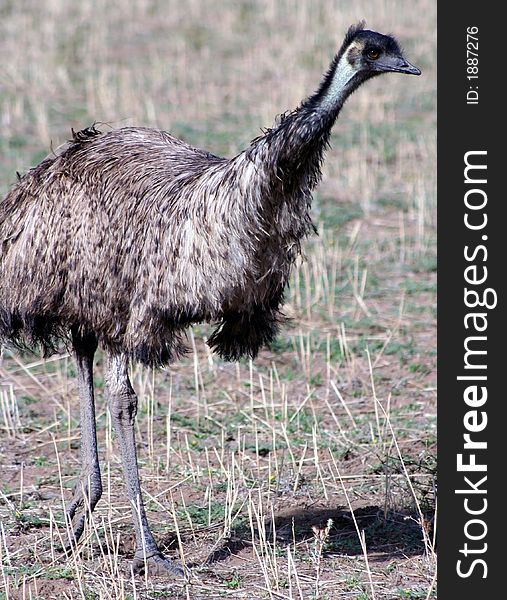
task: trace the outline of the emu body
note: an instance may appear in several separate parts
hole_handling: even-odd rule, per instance
[[[147,522],[140,492],[134,434],[137,400],[128,376],[129,360],[156,365],[166,364],[183,352],[182,335],[191,323],[206,321],[217,324],[208,344],[228,361],[257,354],[259,348],[272,340],[280,323],[284,289],[303,240],[313,229],[309,213],[311,194],[320,179],[322,161],[332,127],[346,98],[365,80],[387,71],[419,74],[419,70],[406,62],[394,38],[365,30],[361,25],[350,28],[317,92],[234,158],[226,159],[192,147],[165,132],[146,128],[124,128],[103,133],[92,127],[73,135],[73,139],[28,172],[0,203],[0,342],[25,347],[40,345],[47,354],[70,342],[76,358],[81,412],[81,475],[67,510],[72,533],[69,545],[76,543],[102,491],[95,430],[93,376],[93,356],[99,344],[108,356],[106,387],[113,422],[121,450],[128,496],[132,505],[137,544],[134,567],[141,572],[147,564],[164,571],[181,574],[181,569],[168,561],[158,549]]]
[[[41,342],[49,352],[63,332],[75,327],[82,333],[94,332],[100,344],[112,352],[122,351],[140,362],[160,364],[170,361],[180,351],[181,331],[192,322],[204,321],[219,322],[219,328],[210,343],[226,358],[235,359],[244,354],[255,355],[260,345],[269,341],[274,333],[285,284],[301,238],[310,230],[309,203],[306,168],[291,183],[292,190],[283,190],[278,178],[268,179],[265,166],[266,142],[259,140],[246,151],[229,161],[191,147],[164,132],[145,128],[125,128],[102,134],[91,128],[61,154],[47,159],[25,176],[2,204],[0,239],[4,240],[2,267],[2,327],[14,341]]]

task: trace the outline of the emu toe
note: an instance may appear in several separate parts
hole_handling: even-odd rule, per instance
[[[73,497],[66,507],[66,518],[69,525],[69,539],[64,549],[66,552],[70,552],[72,548],[77,544],[84,530],[85,524],[89,518],[100,498],[102,493],[102,488],[100,480],[100,473],[94,477],[95,481],[90,485],[86,480],[86,488],[80,478],[74,488]]]
[[[83,532],[87,516],[86,504],[82,495],[76,494],[70,503],[66,506],[66,519],[69,527],[68,532],[69,538],[63,550],[67,553],[71,552],[72,548],[75,547]]]
[[[141,554],[135,556],[132,563],[132,570],[135,575],[141,575],[145,574],[147,569],[149,575],[162,576],[168,576],[179,579],[186,578],[184,577],[188,574],[178,562],[174,562],[168,559],[160,552],[146,558]]]

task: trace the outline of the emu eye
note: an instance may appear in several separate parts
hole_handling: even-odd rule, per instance
[[[376,60],[378,59],[380,55],[380,51],[379,50],[374,48],[370,48],[367,52],[367,54],[368,58],[372,60]]]

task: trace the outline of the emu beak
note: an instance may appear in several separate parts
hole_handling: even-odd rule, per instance
[[[413,65],[407,61],[403,59],[404,64],[400,66],[398,72],[415,75],[419,76],[420,74],[421,76],[421,70]]]
[[[388,64],[383,65],[386,71],[389,71],[402,73],[416,75],[418,76],[421,75],[421,70],[416,67],[400,56]]]

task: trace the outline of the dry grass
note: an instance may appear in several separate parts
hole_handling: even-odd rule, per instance
[[[272,349],[264,351],[255,363],[225,364],[210,355],[205,344],[207,327],[195,327],[189,339],[193,353],[170,369],[157,373],[136,368],[132,374],[141,402],[137,428],[143,486],[154,531],[169,555],[180,555],[193,571],[189,583],[134,579],[128,571],[134,543],[117,450],[101,393],[98,399],[99,440],[105,491],[77,556],[66,562],[57,548],[65,531],[62,509],[78,469],[78,411],[72,361],[65,356],[46,361],[6,354],[0,361],[0,449],[2,468],[0,495],[0,598],[207,598],[382,599],[435,597],[434,513],[435,437],[435,52],[436,4],[431,0],[329,1],[297,2],[293,0],[223,1],[85,0],[75,4],[61,0],[4,0],[0,5],[0,52],[4,61],[0,77],[0,189],[3,193],[15,177],[68,137],[70,129],[93,123],[157,125],[218,154],[233,155],[282,111],[294,106],[315,87],[347,26],[365,16],[371,29],[395,32],[406,47],[408,57],[424,71],[420,79],[390,75],[368,83],[349,101],[337,125],[313,211],[321,235],[307,243],[307,259],[294,275],[285,310],[293,319]],[[101,391],[102,363],[99,356],[96,383]]]

